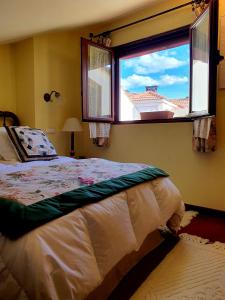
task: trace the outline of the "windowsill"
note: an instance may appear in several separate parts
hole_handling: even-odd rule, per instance
[[[113,125],[120,125],[135,124],[139,124],[164,123],[179,123],[192,122],[197,119],[206,117],[215,116],[215,114],[208,114],[206,115],[197,115],[190,117],[191,116],[185,117],[181,117],[166,119],[160,119],[144,120],[140,120],[122,121],[109,121],[95,120],[97,121],[89,120],[82,120],[82,122],[89,122],[106,123],[110,123]]]
[[[140,120],[124,121],[115,121],[111,124],[117,125],[132,124],[137,124],[154,123],[170,123],[187,122],[192,122],[193,120],[193,118],[187,117],[178,117],[180,118],[163,119],[144,120]]]

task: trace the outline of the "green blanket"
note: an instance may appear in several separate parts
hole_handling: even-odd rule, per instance
[[[161,177],[169,176],[169,175],[160,169],[151,167],[129,174],[88,186],[82,187],[38,202],[27,206],[8,199],[0,198],[0,232],[12,239],[17,238],[37,227],[57,218],[67,214],[78,208],[88,204],[97,202],[138,184]]]

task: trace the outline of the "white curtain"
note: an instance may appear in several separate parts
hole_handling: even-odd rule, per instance
[[[192,70],[192,110],[198,112],[208,112],[208,97],[209,75],[209,13],[206,13],[201,21],[193,30],[193,34],[192,39],[193,39],[192,52],[193,59]]]
[[[93,46],[89,46],[89,59],[88,82],[88,87],[89,93],[88,97],[89,109],[89,117],[102,117],[107,116],[111,114],[111,69],[110,67],[111,63],[109,54],[106,50]]]
[[[213,117],[207,117],[198,119],[193,122],[193,136],[192,140],[193,150],[199,152],[212,152],[216,150],[216,120],[215,116],[211,116]]]
[[[89,67],[88,78],[89,100],[89,117],[103,118],[111,115],[111,58],[108,51],[94,46],[89,46]],[[89,123],[90,138],[93,140],[93,143],[100,147],[107,146],[109,143],[110,127],[112,126],[108,123]],[[103,45],[109,47],[111,43],[111,38],[99,38],[98,43]]]

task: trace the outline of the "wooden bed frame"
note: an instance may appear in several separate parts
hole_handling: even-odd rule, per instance
[[[3,120],[2,125],[5,126],[9,123],[14,126],[18,126],[20,124],[19,119],[14,113],[6,111],[0,111],[0,118],[4,119]]]

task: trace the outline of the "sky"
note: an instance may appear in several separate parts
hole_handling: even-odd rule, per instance
[[[160,51],[136,57],[128,59],[120,59],[121,80],[121,84],[124,90],[128,90],[131,92],[145,92],[145,86],[158,85],[158,93],[170,99],[183,98],[189,96],[189,43],[178,47]]]

